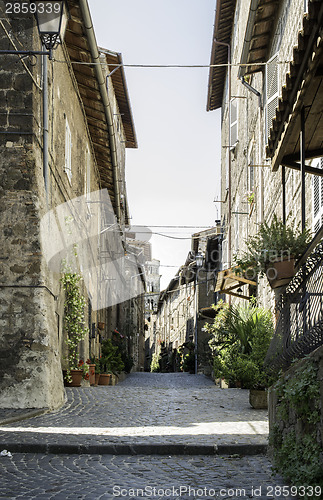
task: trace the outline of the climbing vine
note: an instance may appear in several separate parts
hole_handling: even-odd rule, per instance
[[[276,422],[270,434],[270,444],[273,448],[275,468],[296,486],[323,486],[322,472],[323,468],[322,457],[322,447],[318,439],[318,431],[321,417],[320,386],[318,378],[318,365],[313,360],[309,360],[297,369],[292,375],[281,380],[275,385],[278,400],[276,418]],[[319,497],[312,496],[311,500]],[[305,495],[305,499],[310,498]]]
[[[65,269],[61,281],[65,292],[64,315],[64,328],[67,334],[66,341],[68,349],[68,354],[67,358],[68,362],[67,379],[70,380],[70,369],[79,369],[78,350],[79,342],[83,340],[88,332],[88,328],[85,327],[84,309],[85,307],[85,299],[82,295],[80,289],[80,282],[82,278],[79,274],[71,272]]]

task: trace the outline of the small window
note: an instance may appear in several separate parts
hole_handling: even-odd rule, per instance
[[[66,118],[65,135],[65,163],[64,170],[67,175],[68,178],[71,185],[72,177],[72,148],[71,131],[68,122]]]
[[[236,202],[235,206],[234,223],[234,231],[235,241],[234,239],[235,247],[235,252],[237,253],[239,250],[239,221],[239,198]]]
[[[234,147],[238,141],[238,101],[236,98],[232,98],[230,104],[231,108],[230,127],[231,135],[230,148],[234,148]]]
[[[86,173],[85,190],[86,198],[88,199],[90,198],[91,188],[91,165],[90,158],[91,160],[89,148],[87,145],[86,150],[85,156],[86,160]]]
[[[254,144],[253,141],[249,150],[248,167],[248,178],[247,180],[248,190],[250,193],[254,191],[255,187],[255,159],[254,148]]]
[[[226,239],[224,239],[222,243],[222,269],[227,269],[228,267],[228,240]]]
[[[323,223],[323,177],[318,176],[313,174],[313,229],[315,233],[322,227]],[[323,158],[320,158],[316,164],[316,168],[323,169]]]
[[[267,62],[266,69],[266,142],[268,142],[269,133],[272,126],[272,121],[276,114],[276,109],[278,105],[278,100],[279,94],[278,90],[279,86],[279,77],[278,58],[278,54],[276,54]]]

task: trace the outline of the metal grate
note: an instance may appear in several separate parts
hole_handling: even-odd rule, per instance
[[[320,242],[290,283],[277,305],[279,315],[275,332],[264,363],[270,368],[275,369],[285,369],[289,367],[294,359],[299,359],[310,353],[323,344],[323,242]]]

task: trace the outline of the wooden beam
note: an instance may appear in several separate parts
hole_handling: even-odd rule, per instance
[[[237,275],[233,273],[226,276],[226,278],[228,278],[233,279],[242,283],[253,285],[255,286],[257,283],[253,281],[247,279]]]
[[[310,165],[305,165],[305,172],[310,174],[317,175],[321,177],[323,177],[323,169],[319,169],[314,167],[308,166]],[[301,166],[299,163],[290,161],[282,161],[281,163],[282,165],[295,170],[299,171],[301,170]]]
[[[240,298],[247,299],[245,300],[250,300],[251,297],[240,294],[239,294],[232,292],[220,292],[218,293],[223,293],[234,296]]]
[[[311,159],[318,158],[323,156],[323,148],[318,148],[320,149],[310,150],[306,150],[305,153],[305,159]],[[290,154],[283,157],[283,161],[286,162],[290,161],[294,162],[298,160],[299,158],[299,153],[295,153],[297,154]]]

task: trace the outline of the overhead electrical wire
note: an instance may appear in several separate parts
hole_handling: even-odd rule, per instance
[[[75,64],[87,66],[93,66],[98,65],[117,68],[121,67],[128,68],[168,68],[208,68],[235,67],[267,66],[267,62],[261,63],[262,62],[254,63],[237,63],[205,64],[196,65],[174,64],[159,64],[161,65],[153,64],[129,64],[107,63],[102,61],[97,63],[91,62],[77,61],[73,61],[61,60],[53,58],[53,61],[64,64]],[[288,64],[292,61],[277,61],[276,64]]]

